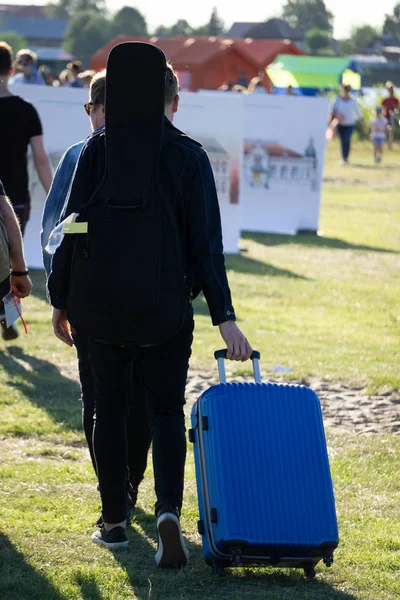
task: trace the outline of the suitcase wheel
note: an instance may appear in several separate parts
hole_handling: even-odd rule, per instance
[[[328,568],[331,567],[334,561],[333,552],[328,552],[324,554],[323,561],[324,563]]]
[[[309,579],[314,579],[316,575],[316,571],[314,567],[313,566],[309,566],[304,568],[304,573],[308,580]]]

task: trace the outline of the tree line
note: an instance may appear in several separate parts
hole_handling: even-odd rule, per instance
[[[144,15],[135,7],[125,6],[111,16],[107,11],[105,0],[60,0],[47,4],[45,10],[47,18],[66,18],[70,20],[64,41],[64,48],[87,65],[92,55],[117,35],[140,36],[155,35],[161,37],[173,37],[178,35],[223,36],[227,31],[215,7],[208,22],[199,27],[192,27],[186,19],[180,19],[171,26],[159,25],[155,31],[150,32]],[[400,2],[395,6],[391,15],[386,15],[382,27],[367,25],[354,27],[348,39],[341,41],[333,48],[333,36],[334,16],[327,7],[325,0],[287,0],[283,8],[281,17],[294,27],[302,31],[305,35],[306,50],[311,54],[324,55],[361,53],[383,34],[389,34],[400,38]],[[13,32],[4,36],[16,51],[27,42],[19,37]]]

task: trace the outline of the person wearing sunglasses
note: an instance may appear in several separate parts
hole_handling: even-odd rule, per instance
[[[145,408],[145,391],[141,388],[140,381],[132,379],[132,386],[127,392],[128,396],[127,401],[130,406],[130,410],[127,422],[128,455],[127,506],[128,511],[136,505],[139,484],[143,479],[147,464],[148,453],[151,441],[151,435]],[[41,239],[43,262],[48,278],[52,268],[52,257],[45,249],[52,231],[59,221],[65,205],[68,201],[68,194],[81,151],[86,139],[72,146],[66,151],[57,168],[50,191],[46,200],[42,220]],[[94,403],[94,385],[92,373],[88,359],[88,338],[83,331],[74,334],[74,342],[77,352],[80,382],[81,386],[83,428],[95,473],[97,468],[93,450]],[[85,103],[83,107],[90,119],[92,131],[88,138],[104,129],[105,121],[104,107],[106,72],[99,72],[92,80],[89,95],[89,102]],[[102,516],[96,524],[101,525]]]

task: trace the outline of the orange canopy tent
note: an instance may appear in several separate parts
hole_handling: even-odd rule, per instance
[[[91,63],[92,69],[99,71],[106,67],[108,56],[112,48],[120,43],[128,41],[137,41],[150,42],[162,49],[178,73],[182,89],[196,90],[201,89],[216,89],[228,81],[234,84],[243,77],[249,80],[256,76],[262,76],[266,88],[270,87],[270,81],[265,71],[266,66],[274,61],[277,55],[282,53],[295,54],[304,54],[296,45],[286,40],[234,40],[222,38],[193,36],[179,36],[168,39],[153,37],[138,37],[118,36],[92,56]]]

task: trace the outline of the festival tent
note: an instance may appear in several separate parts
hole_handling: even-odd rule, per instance
[[[355,90],[359,90],[361,86],[361,76],[358,71],[355,63],[352,59],[344,57],[320,57],[280,55],[266,70],[268,76],[271,80],[277,94],[286,93],[288,86],[292,87],[298,95],[314,96],[323,91],[336,90],[342,82],[349,85]]]
[[[288,40],[254,40],[250,38],[239,40],[211,37],[189,36],[177,36],[173,38],[118,36],[94,54],[91,60],[91,68],[97,71],[105,68],[109,53],[118,43],[130,41],[150,42],[162,49],[178,74],[182,89],[194,91],[200,89],[216,89],[228,80],[234,84],[243,78],[248,82],[254,77],[264,73],[264,84],[266,88],[271,87],[271,83],[265,71],[266,67],[273,62],[278,55],[291,54],[303,54],[302,50]]]
[[[192,36],[177,36],[173,38],[161,38],[154,36],[150,38],[138,37],[118,36],[107,45],[94,54],[91,60],[91,68],[97,71],[105,67],[109,53],[114,46],[122,42],[135,41],[149,42],[157,46],[165,53],[167,58],[172,64],[179,77],[181,89],[193,91],[200,89],[216,89],[226,81],[236,82],[241,73],[245,73],[246,77],[250,79],[258,74],[258,63],[240,48],[235,46],[232,41],[223,38]],[[265,72],[265,67],[261,70]]]

